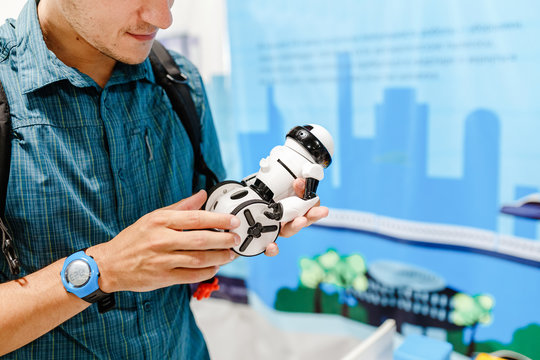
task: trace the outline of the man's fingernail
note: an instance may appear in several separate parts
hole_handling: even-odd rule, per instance
[[[240,226],[240,221],[236,216],[232,218],[230,223],[231,225],[231,227],[235,228],[239,226]]]
[[[235,245],[239,245],[241,243],[241,239],[239,235],[237,233],[236,235],[235,233],[234,238]]]
[[[235,259],[236,254],[234,253],[236,252],[230,251],[230,258],[231,260]]]

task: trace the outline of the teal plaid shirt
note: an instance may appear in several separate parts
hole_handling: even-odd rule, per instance
[[[80,249],[108,241],[145,214],[190,196],[192,192],[193,158],[191,144],[163,89],[157,85],[148,60],[139,65],[118,64],[108,84],[102,89],[89,77],[65,65],[46,47],[38,21],[35,0],[29,0],[17,20],[9,20],[0,29],[0,79],[6,91],[11,110],[13,126],[12,155],[6,212],[7,224],[12,234],[23,265],[22,275],[33,272]],[[89,358],[112,359],[196,359],[208,357],[204,340],[194,321],[189,305],[190,297],[188,286],[175,286],[144,293],[121,292],[116,294],[116,309],[99,315],[96,304],[28,345],[5,357],[18,359],[85,359]],[[175,55],[176,61],[189,78],[195,104],[201,117],[204,155],[209,166],[221,179],[224,174],[215,130],[200,76],[195,68],[183,57]],[[4,258],[0,256],[0,283],[13,279]]]

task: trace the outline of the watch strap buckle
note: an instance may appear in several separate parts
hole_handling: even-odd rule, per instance
[[[111,293],[104,297],[98,301],[98,312],[102,314],[109,311],[114,308],[116,304],[114,294]]]

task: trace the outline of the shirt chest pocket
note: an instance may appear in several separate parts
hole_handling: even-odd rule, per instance
[[[124,188],[117,190],[125,192],[126,199],[136,194],[133,204],[133,216],[137,218],[149,212],[177,201],[191,193],[191,183],[193,168],[193,153],[189,139],[179,119],[168,108],[157,112],[155,116],[146,119],[143,123],[128,130],[126,148],[129,149],[128,156],[123,162],[124,166],[119,171],[119,177]]]

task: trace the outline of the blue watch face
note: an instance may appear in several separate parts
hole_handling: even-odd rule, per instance
[[[78,288],[84,286],[90,280],[91,274],[91,267],[86,261],[81,259],[78,259],[73,261],[66,267],[65,272],[65,280],[73,286]]]
[[[99,270],[97,264],[92,257],[86,255],[84,251],[82,250],[71,255],[64,261],[64,265],[61,274],[62,283],[67,291],[74,294],[80,298],[84,298],[99,289],[98,279],[99,277]]]

